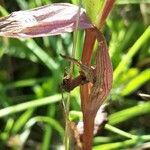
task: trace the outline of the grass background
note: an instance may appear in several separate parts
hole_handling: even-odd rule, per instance
[[[62,82],[64,71],[69,68],[68,63],[59,56],[60,53],[67,55],[71,54],[73,41],[73,37],[70,33],[57,36],[31,39],[12,39],[0,37],[0,149],[38,149],[42,150],[55,149],[61,149],[64,135],[64,120],[63,109],[61,100],[62,98],[60,84]],[[93,150],[101,149],[117,149],[140,148],[147,145],[150,140],[150,98],[138,96],[139,93],[150,94],[150,88],[150,29],[149,25],[150,21],[150,16],[149,12],[150,4],[150,0],[118,0],[110,16],[107,21],[104,32],[108,42],[110,55],[112,60],[114,71],[114,77],[113,88],[109,100],[109,121],[104,130],[101,134],[97,134],[94,140]],[[0,0],[0,15],[3,16],[14,11],[29,9],[34,8],[39,6],[56,2],[69,2],[71,1],[47,0]],[[70,100],[71,106],[71,110],[70,117],[75,118],[80,116],[80,106],[79,87],[72,91]],[[79,31],[78,35],[76,55],[78,59],[80,59],[84,35],[83,31]],[[76,68],[73,74],[77,74]]]

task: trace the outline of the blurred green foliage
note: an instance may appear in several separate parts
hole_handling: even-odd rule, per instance
[[[26,149],[24,148],[45,150],[52,149],[58,149],[63,146],[64,126],[64,119],[62,103],[61,101],[62,97],[61,95],[62,91],[60,87],[66,67],[68,67],[68,63],[59,56],[60,53],[67,55],[71,54],[73,39],[73,35],[70,33],[57,36],[29,39],[12,39],[0,37],[0,149]],[[127,1],[118,0],[108,20],[104,29],[105,36],[108,41],[110,55],[112,60],[114,71],[114,79],[113,88],[109,100],[109,122],[104,131],[96,136],[94,140],[94,150],[103,149],[127,149],[132,146],[138,148],[150,140],[150,116],[150,98],[140,97],[138,93],[150,94],[150,44],[150,28],[144,18],[149,16],[148,11],[143,11],[143,5],[150,5],[150,0],[141,1],[137,0]],[[71,2],[66,0],[62,1],[56,0],[11,0],[3,1],[0,1],[0,15],[3,16],[14,11],[29,9],[56,2]],[[73,120],[79,119],[83,116],[80,111],[80,104],[79,89],[77,88],[71,92],[71,107],[70,118]],[[83,31],[79,31],[78,35],[76,55],[78,59],[80,59],[84,35]],[[71,1],[78,4],[78,1],[73,0]],[[116,126],[117,128],[111,126]]]

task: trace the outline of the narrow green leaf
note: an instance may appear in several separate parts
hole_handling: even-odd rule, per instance
[[[22,143],[25,143],[30,133],[32,126],[36,125],[34,124],[38,122],[46,123],[51,126],[51,127],[57,131],[58,131],[58,132],[62,139],[63,139],[64,131],[64,130],[58,121],[50,117],[38,116],[31,118],[26,124],[24,128],[24,130],[20,135],[20,137],[22,141]]]
[[[110,125],[111,124],[106,124],[105,127],[105,129],[115,133],[122,136],[128,138],[132,138],[130,139],[134,138],[138,138],[137,137],[136,135],[133,135],[129,133],[122,130],[120,130],[120,129]]]
[[[150,113],[150,102],[146,102],[142,104],[139,104],[139,105],[129,108],[125,109],[121,111],[119,111],[109,116],[109,124],[114,125],[118,124],[122,122],[127,121],[127,120],[132,118],[143,114]]]
[[[114,82],[118,79],[119,75],[125,71],[126,71],[127,67],[128,68],[131,61],[133,57],[138,51],[143,44],[149,39],[150,35],[150,25],[140,37],[129,50],[128,52],[123,58],[115,70],[114,73],[113,78],[114,76]]]
[[[27,109],[32,108],[43,106],[49,104],[55,103],[61,100],[62,96],[60,94],[56,94],[58,95],[55,95],[43,98],[36,100],[34,100],[27,102],[12,106],[2,109],[0,109],[0,118],[5,116],[19,112]]]
[[[15,88],[19,88],[33,86],[36,84],[38,84],[42,82],[46,82],[49,78],[50,77],[46,77],[42,78],[35,78],[23,80],[18,81],[11,83],[6,84],[4,88],[4,90],[14,89]]]
[[[29,6],[27,1],[21,0],[16,0],[20,8],[23,10],[29,9]]]
[[[122,91],[121,94],[123,96],[127,95],[133,92],[141,86],[146,82],[149,80],[150,80],[150,69],[147,69],[143,71],[138,75],[131,80],[125,87]]]
[[[70,121],[81,120],[83,119],[83,115],[81,111],[73,111],[73,110],[69,112],[69,119]]]
[[[139,71],[137,68],[131,68],[125,72],[127,73],[126,74],[122,74],[120,78],[117,78],[119,79],[115,82],[114,83],[113,85],[114,89],[118,89],[119,88],[121,90],[120,94],[122,91],[122,87],[125,88],[127,83],[129,83],[130,79],[131,80],[138,75]],[[125,85],[125,87],[122,86]]]
[[[8,13],[5,8],[0,5],[0,13],[4,16],[8,15]]]
[[[53,131],[52,127],[48,124],[46,124],[44,128],[44,131],[42,143],[41,150],[48,150],[49,148],[49,144],[50,146]],[[52,106],[54,105],[49,105],[48,108],[47,117],[49,117],[49,116],[53,118],[55,118],[56,107]]]
[[[72,4],[78,5],[79,1],[80,0],[71,0]]]
[[[92,23],[96,23],[97,19],[97,18],[99,15],[101,11],[104,1],[105,0],[83,0],[83,6],[84,6],[86,10],[87,16],[91,19]]]
[[[11,131],[13,127],[14,123],[14,119],[10,118],[9,118],[6,123],[5,127],[2,133],[0,133],[0,139],[3,140],[8,140],[9,137],[11,133]]]
[[[29,120],[31,116],[34,110],[35,109],[30,109],[25,112],[15,121],[12,131],[13,134],[17,134],[18,131],[20,131],[28,120],[28,118]]]
[[[146,3],[150,3],[150,0],[117,0],[117,4],[133,4]]]
[[[143,142],[143,138],[146,136],[141,136],[141,138],[140,136],[138,140],[138,137],[137,139],[133,139],[127,140],[121,142],[117,142],[105,144],[100,145],[96,146],[94,146],[93,150],[114,150],[127,149],[128,147],[136,144],[137,145],[139,143]],[[145,142],[150,140],[150,135],[148,138],[144,140]],[[139,139],[140,139],[142,140],[140,141]]]
[[[38,60],[41,60],[44,64],[46,66],[51,70],[54,70],[58,68],[58,64],[43,50],[40,46],[39,47],[37,43],[36,45],[36,42],[32,39],[25,39],[27,40],[23,39],[20,39],[31,51],[32,52],[40,59]]]
[[[57,130],[61,137],[63,137],[64,133],[64,129],[62,127],[59,122],[54,119],[50,117],[37,116],[35,117],[30,119],[26,124],[25,130],[26,129],[30,128],[37,122],[42,122],[50,124],[50,127],[51,125],[53,129]]]

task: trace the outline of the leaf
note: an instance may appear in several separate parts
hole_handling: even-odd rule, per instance
[[[114,125],[124,122],[134,117],[145,114],[149,114],[150,112],[150,108],[149,110],[150,106],[150,102],[144,102],[146,103],[142,103],[132,107],[119,111],[110,115],[109,118],[109,124]]]
[[[143,44],[149,39],[150,35],[150,26],[148,26],[145,31],[134,44],[129,50],[127,54],[126,54],[118,65],[114,72],[114,76],[113,74],[114,80],[114,84],[118,79],[120,74],[124,72],[129,68],[130,64],[131,61],[133,57],[140,49]]]
[[[144,3],[148,3],[149,5],[150,1],[150,0],[117,0],[117,4],[133,4]]]
[[[106,0],[108,1],[100,0],[83,0],[83,3],[86,10],[87,15],[90,19],[93,24],[98,28],[101,29],[105,22],[115,2],[115,0]]]
[[[28,102],[22,103],[21,103],[17,105],[12,106],[1,109],[0,110],[0,118],[3,117],[7,116],[8,115],[12,114],[28,109],[38,107],[49,104],[52,104],[57,102],[61,100],[61,95],[57,94],[55,95],[43,98],[36,100],[32,100]]]
[[[78,5],[80,0],[71,0],[72,4]]]
[[[86,10],[87,15],[91,20],[92,23],[96,23],[96,19],[97,20],[96,18],[100,15],[99,14],[104,2],[104,0],[83,0],[83,4]]]
[[[123,87],[127,85],[127,83],[128,83],[139,74],[139,70],[136,68],[131,68],[125,72],[127,73],[125,74],[120,75],[120,76],[116,82],[112,84],[114,85],[113,86],[116,91],[118,88],[121,93],[123,88],[125,88]]]
[[[145,69],[147,70],[142,71],[140,74],[135,77],[133,77],[135,78],[131,80],[122,91],[121,94],[123,96],[128,95],[133,92],[141,86],[146,82],[150,80],[150,69]]]
[[[13,12],[9,16],[1,18],[0,21],[0,36],[11,37],[16,38],[39,37],[43,36],[56,35],[68,32],[71,32],[75,30],[76,22],[78,14],[78,6],[67,3],[55,3],[57,4],[47,5],[30,10]],[[83,29],[90,28],[93,26],[91,24],[86,16],[84,9],[81,9],[80,13],[79,28]]]
[[[27,110],[17,119],[16,120],[13,127],[11,132],[14,134],[18,134],[16,133],[19,132],[23,127],[28,120],[28,118],[29,120],[32,115],[34,111],[33,107],[32,109],[29,109]]]

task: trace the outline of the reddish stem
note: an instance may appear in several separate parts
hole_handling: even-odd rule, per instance
[[[83,141],[83,150],[91,150],[92,148],[93,131],[94,127],[94,120],[97,111],[92,109],[90,105],[91,104],[89,96],[90,94],[90,83],[86,83],[88,84],[82,85],[80,86],[81,100],[81,104],[83,115],[84,126]],[[82,55],[82,63],[88,65],[90,65],[91,61],[92,54],[94,45],[96,38],[96,34],[94,30],[92,29],[87,29],[86,32],[84,44]],[[97,26],[100,30],[104,24],[106,19],[112,8],[115,1],[116,0],[106,0],[104,6],[103,10],[99,19],[99,21]]]
[[[112,9],[113,6],[115,2],[115,0],[106,0],[104,4],[104,6],[102,10],[103,10],[100,16],[99,21],[97,26],[100,30],[102,28],[105,22],[107,17],[108,17],[109,14]]]
[[[81,60],[83,64],[88,65],[90,64],[93,50],[94,45],[96,38],[95,31],[94,33],[93,29],[87,29],[85,34],[85,38],[82,54],[82,59]]]
[[[81,87],[80,88],[81,98],[81,104],[83,115],[84,126],[83,141],[83,150],[91,150],[92,145],[93,133],[94,123],[93,116],[87,116],[91,114],[90,113],[88,110],[89,95],[90,91],[89,92],[90,87],[90,83],[79,86]],[[95,32],[93,32],[93,29],[87,29],[86,32],[84,44],[82,55],[82,63],[88,65],[91,63],[91,59],[94,45],[96,38]]]

